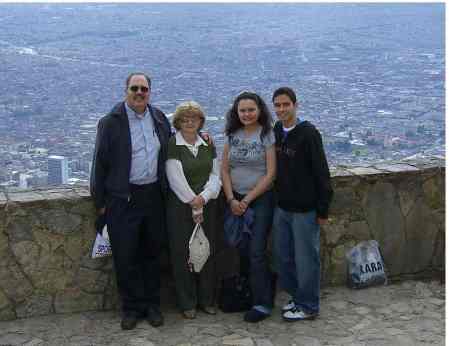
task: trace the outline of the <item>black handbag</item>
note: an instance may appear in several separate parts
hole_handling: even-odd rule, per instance
[[[218,299],[218,305],[221,310],[226,313],[239,312],[247,311],[251,309],[252,305],[252,296],[249,279],[248,277],[241,275],[236,275],[222,280],[221,290]]]

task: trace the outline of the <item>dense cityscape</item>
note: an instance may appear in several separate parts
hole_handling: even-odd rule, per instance
[[[0,186],[26,188],[50,185],[88,183],[98,119],[124,98],[124,81],[131,71],[145,71],[153,77],[152,102],[170,116],[181,101],[193,99],[203,105],[208,116],[206,128],[220,148],[223,141],[224,116],[234,97],[243,89],[257,91],[271,107],[271,94],[278,86],[289,85],[297,91],[300,104],[299,117],[315,124],[322,134],[331,166],[360,164],[418,156],[445,156],[445,75],[444,4],[379,4],[75,4],[0,4],[0,166]]]

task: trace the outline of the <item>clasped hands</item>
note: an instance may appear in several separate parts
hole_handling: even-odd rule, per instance
[[[229,203],[231,210],[234,215],[239,216],[243,215],[246,211],[248,207],[249,203],[244,197],[241,201],[235,200],[237,199],[232,199]]]
[[[205,201],[203,197],[201,195],[197,195],[193,200],[189,202],[190,205],[192,209],[192,213],[193,221],[196,223],[200,223],[204,221],[203,214],[203,206],[205,205]]]

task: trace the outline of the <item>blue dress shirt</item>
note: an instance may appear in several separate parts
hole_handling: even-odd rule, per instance
[[[149,111],[148,106],[143,114],[138,114],[125,103],[125,106],[129,122],[131,139],[132,153],[130,177],[130,183],[139,185],[152,183],[157,181],[157,167],[160,144],[155,128],[154,123]]]

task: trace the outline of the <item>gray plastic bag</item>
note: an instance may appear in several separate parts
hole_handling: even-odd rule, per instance
[[[348,276],[347,278],[348,286],[352,288],[362,288],[379,285],[387,284],[387,280],[383,258],[382,258],[378,242],[374,240],[369,240],[367,241],[362,241],[347,252],[346,256],[348,267]]]

